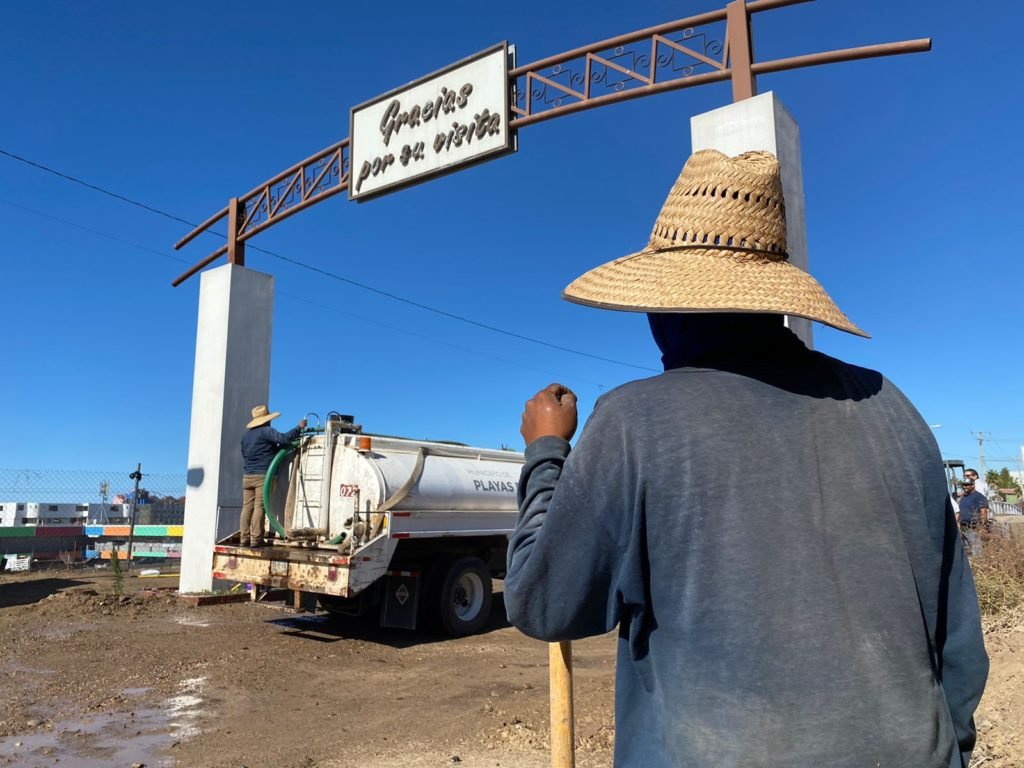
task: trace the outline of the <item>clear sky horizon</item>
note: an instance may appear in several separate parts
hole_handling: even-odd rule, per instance
[[[522,449],[518,423],[525,399],[554,379],[577,390],[584,419],[601,393],[661,367],[643,315],[598,311],[560,301],[561,289],[586,269],[642,248],[666,194],[690,152],[689,118],[730,102],[729,84],[721,83],[638,99],[522,128],[518,153],[360,205],[336,196],[250,240],[250,244],[385,292],[508,331],[628,365],[563,352],[438,315],[249,248],[247,266],[276,276],[270,407],[283,413],[276,426],[286,429],[307,413],[351,412],[368,431]],[[974,4],[820,0],[754,16],[755,60],[930,36],[933,52],[838,64],[760,77],[759,92],[775,91],[801,127],[810,271],[870,341],[814,325],[817,350],[881,371],[908,395],[934,430],[944,456],[977,464],[980,431],[989,468],[1019,468],[1024,434],[1021,345],[1022,228],[1020,126],[1024,117],[1017,52],[1005,32],[1024,23],[1022,6],[987,0]],[[505,39],[516,45],[520,65],[605,38],[725,6],[725,2],[648,0],[610,5],[357,3],[78,3],[45,1],[5,4],[0,25],[0,149],[190,221],[201,221],[256,185],[348,134],[349,108]],[[0,468],[132,470],[186,472],[199,280],[172,289],[169,281],[224,242],[206,235],[179,253],[172,246],[190,228],[0,154],[0,251],[8,326],[0,400],[5,406]]]

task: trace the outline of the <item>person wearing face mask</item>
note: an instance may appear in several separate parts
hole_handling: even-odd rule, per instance
[[[883,375],[810,350],[784,325],[784,314],[804,317],[864,337],[813,278],[787,261],[785,212],[778,160],[766,152],[731,157],[706,149],[691,156],[668,196],[645,250],[592,269],[565,288],[563,298],[592,307],[646,313],[665,373],[625,384],[599,398],[574,448],[578,409],[574,392],[555,382],[527,401],[520,426],[527,448],[518,490],[520,515],[509,544],[504,596],[510,623],[534,638],[562,642],[617,630],[615,765],[666,768],[682,766],[784,766],[965,768],[975,743],[974,717],[988,670],[975,587],[960,540],[935,437],[911,403]]]

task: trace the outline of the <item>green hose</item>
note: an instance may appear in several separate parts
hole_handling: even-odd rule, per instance
[[[286,539],[287,537],[283,527],[274,516],[271,503],[271,490],[274,478],[281,462],[287,455],[296,450],[300,441],[296,440],[282,449],[276,454],[267,471],[263,486],[263,506],[264,514],[269,524],[282,539]]]
[[[284,458],[297,449],[302,439],[294,441],[280,450],[273,459],[266,473],[263,488],[263,504],[264,514],[268,522],[275,532],[283,539],[287,538],[285,531],[274,515],[271,502],[271,488],[278,469]],[[347,537],[344,532],[326,542],[330,545],[338,545]],[[323,432],[322,428],[315,428],[306,432],[316,431]]]

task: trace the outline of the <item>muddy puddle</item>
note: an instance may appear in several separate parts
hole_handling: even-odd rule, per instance
[[[86,714],[76,718],[28,721],[29,731],[0,739],[0,766],[7,768],[106,768],[113,766],[145,765],[149,768],[172,765],[174,760],[166,754],[174,745],[190,739],[199,733],[199,719],[202,714],[204,676],[180,681],[177,694],[159,702],[157,706],[141,705],[128,712]],[[121,693],[130,698],[142,699],[151,689],[141,687],[124,689]]]

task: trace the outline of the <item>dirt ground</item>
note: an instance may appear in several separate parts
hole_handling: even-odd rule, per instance
[[[529,639],[506,625],[499,595],[492,620],[482,635],[457,640],[379,629],[247,603],[193,608],[180,605],[170,592],[176,578],[129,579],[124,597],[113,596],[109,572],[51,572],[0,577],[0,766],[82,768],[105,766],[191,766],[215,768],[409,768],[458,765],[462,768],[539,768],[550,765],[548,746],[547,645]],[[988,634],[993,672],[978,717],[981,740],[972,765],[999,768],[1024,767],[1024,621],[1015,621]],[[612,765],[614,636],[575,643],[577,765],[583,768]]]
[[[24,577],[4,576],[0,588],[0,766],[179,766],[314,768],[405,768],[458,765],[465,768],[549,766],[548,740],[547,645],[527,638],[507,625],[499,596],[484,634],[457,640],[393,630],[371,629],[350,620],[290,614],[273,607],[246,603],[193,608],[180,605],[170,592],[146,596],[137,590],[176,586],[176,579],[130,579],[124,597],[113,596],[109,573],[56,571]],[[611,765],[614,640],[613,635],[574,645],[580,768]]]

